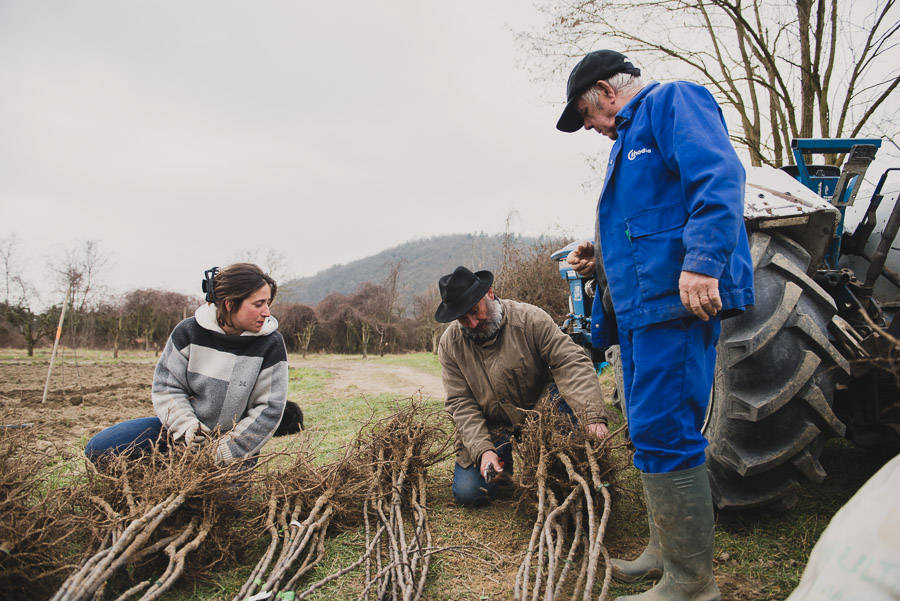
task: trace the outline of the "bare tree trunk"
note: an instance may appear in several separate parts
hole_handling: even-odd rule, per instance
[[[800,47],[800,64],[801,96],[800,101],[801,115],[799,135],[804,138],[813,136],[813,125],[815,94],[815,87],[810,41],[811,16],[812,0],[796,0],[798,19],[798,27]]]
[[[307,357],[309,345],[316,326],[315,322],[309,322],[304,328],[302,334],[298,334],[298,338],[300,339],[303,359],[306,359]]]
[[[786,5],[755,0],[607,0],[603,2],[575,2],[550,0],[539,7],[546,17],[545,26],[518,36],[536,60],[535,67],[538,76],[566,74],[585,49],[595,47],[599,41],[626,52],[634,60],[648,59],[644,67],[665,73],[681,71],[710,89],[726,110],[733,109],[741,121],[731,123],[732,140],[747,147],[753,164],[781,165],[790,160],[789,143],[794,137],[825,137],[880,136],[882,132],[895,130],[899,117],[889,106],[900,86],[900,74],[883,66],[900,64],[900,25],[895,16],[897,0],[879,0],[866,7],[853,7],[849,0],[790,0]],[[828,157],[830,163],[842,157]]]
[[[365,360],[367,357],[367,348],[371,333],[371,329],[368,323],[363,323],[361,327],[361,332],[360,339],[362,350],[362,355]]]

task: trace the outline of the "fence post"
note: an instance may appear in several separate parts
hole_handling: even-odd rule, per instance
[[[71,283],[67,290],[66,297],[62,308],[57,330],[51,355],[46,382],[41,403],[45,403],[48,393],[49,385],[55,357],[57,351],[65,316],[67,309],[72,288]]]

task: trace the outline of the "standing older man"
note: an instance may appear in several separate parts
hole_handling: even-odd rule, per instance
[[[512,468],[511,438],[527,417],[523,409],[532,409],[546,390],[559,398],[560,410],[565,413],[575,412],[575,420],[600,439],[608,436],[603,398],[594,366],[583,350],[561,331],[546,312],[533,305],[495,298],[492,287],[493,275],[488,271],[473,272],[460,265],[453,272],[440,278],[439,286],[442,302],[434,314],[437,322],[452,323],[441,337],[438,350],[446,396],[445,405],[457,427],[457,458],[452,489],[457,502],[464,505],[479,505],[493,500],[497,493],[497,482],[485,477],[489,467],[497,473]]]
[[[706,89],[688,82],[643,84],[639,70],[617,51],[599,50],[587,54],[572,70],[567,84],[567,105],[556,127],[561,131],[594,130],[614,140],[597,212],[596,247],[584,242],[568,260],[582,276],[595,271],[605,291],[596,295],[592,315],[592,343],[598,347],[608,346],[614,312],[622,359],[626,416],[635,450],[634,464],[641,472],[649,512],[650,544],[636,561],[614,560],[613,575],[627,581],[662,578],[652,590],[628,599],[720,599],[712,571],[714,535],[713,509],[705,460],[706,441],[701,430],[712,387],[721,318],[736,314],[753,303],[752,265],[743,219],[744,170],[730,142],[720,107]]]

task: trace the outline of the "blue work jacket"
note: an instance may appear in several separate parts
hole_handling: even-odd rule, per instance
[[[597,207],[597,230],[606,278],[619,329],[630,329],[692,315],[681,303],[678,278],[684,269],[718,278],[724,318],[737,313],[754,302],[752,262],[743,217],[745,171],[730,142],[721,109],[707,89],[689,82],[653,83],[646,86],[620,110],[616,117],[618,137],[611,151],[604,185]],[[600,293],[595,298],[592,314],[592,342],[597,348],[611,345],[610,316],[604,315]]]

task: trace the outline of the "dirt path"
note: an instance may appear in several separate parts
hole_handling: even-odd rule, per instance
[[[377,358],[362,360],[358,358],[337,358],[319,359],[314,357],[306,360],[292,361],[290,366],[315,369],[330,372],[334,377],[326,384],[326,391],[332,395],[375,394],[388,393],[402,397],[443,398],[444,392],[440,376],[432,375],[410,367],[380,363]]]

